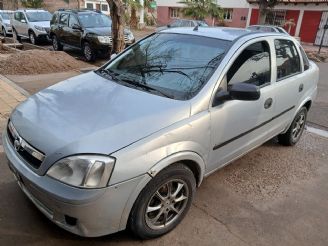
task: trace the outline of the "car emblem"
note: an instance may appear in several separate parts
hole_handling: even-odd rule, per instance
[[[20,151],[21,147],[21,139],[20,138],[16,138],[14,142],[14,147],[16,151]]]

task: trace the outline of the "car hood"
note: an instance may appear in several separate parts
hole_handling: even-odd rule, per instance
[[[31,24],[35,25],[33,26],[38,26],[46,28],[50,28],[50,21],[39,21],[37,22],[31,22]]]
[[[124,86],[101,77],[94,72],[90,72],[67,80],[50,87],[32,96],[14,110],[11,116],[11,120],[21,137],[52,159],[79,153],[91,153],[110,154],[151,134],[190,116],[190,103],[186,101],[180,101],[155,95]]]
[[[2,22],[6,24],[10,24],[10,20],[4,19],[6,20],[2,20]]]
[[[111,27],[100,27],[96,28],[87,28],[84,30],[88,33],[90,33],[102,36],[111,36],[111,31],[112,33]],[[127,29],[124,29],[124,34],[128,35],[131,32]]]

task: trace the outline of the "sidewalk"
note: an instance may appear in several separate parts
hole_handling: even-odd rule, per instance
[[[6,79],[4,77],[0,76],[0,136],[1,136],[4,128],[6,124],[8,118],[11,112],[18,104],[26,99],[27,94],[17,88]],[[1,137],[0,138],[0,152],[2,152],[3,151],[2,146],[2,142]]]

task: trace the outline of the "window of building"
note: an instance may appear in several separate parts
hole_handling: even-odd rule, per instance
[[[285,22],[286,10],[272,10],[267,13],[265,21],[265,24],[277,26],[283,26]]]
[[[244,50],[242,52],[234,62],[230,68],[227,74],[227,81],[228,85],[239,83],[248,83],[253,84],[260,87],[266,84],[271,82],[271,70],[270,53],[270,49],[268,43],[264,41],[262,41],[250,45]]]
[[[274,41],[275,45],[276,54],[277,70],[277,80],[281,80],[287,77],[291,76],[300,72],[301,71],[300,62],[300,58],[295,46],[293,42],[289,40],[276,40]]]
[[[233,9],[224,9],[223,15],[223,19],[226,21],[232,21],[233,11]]]
[[[94,9],[93,4],[94,3],[86,3],[86,8],[89,9]]]
[[[107,4],[102,4],[102,11],[107,12],[108,12],[109,7],[108,6]]]
[[[178,18],[179,16],[179,9],[175,8],[170,8],[170,12],[169,10],[170,14],[170,18]]]

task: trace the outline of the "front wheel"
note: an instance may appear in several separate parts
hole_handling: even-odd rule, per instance
[[[296,115],[292,123],[286,133],[278,135],[278,140],[280,144],[287,146],[292,146],[296,144],[299,140],[304,130],[307,116],[307,109],[306,107],[302,107]]]
[[[89,43],[85,42],[83,45],[83,53],[86,60],[86,61],[90,62],[95,60],[95,53],[93,49],[91,47]]]
[[[182,220],[190,208],[194,195],[196,187],[196,182],[193,173],[189,168],[182,164],[174,164],[165,169],[152,179],[140,194],[135,203],[131,212],[129,220],[129,226],[133,233],[137,236],[144,239],[154,238],[167,233],[176,227]]]
[[[37,38],[35,34],[33,34],[35,33],[31,31],[29,34],[29,37],[31,44],[36,45],[37,43]]]

